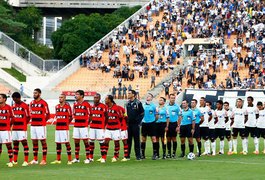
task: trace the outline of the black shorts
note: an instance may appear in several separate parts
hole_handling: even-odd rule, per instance
[[[261,137],[265,139],[265,128],[257,128],[257,137],[260,138]]]
[[[252,138],[257,137],[257,128],[255,127],[247,127],[246,125],[245,130],[245,137],[248,137],[250,134]]]
[[[209,128],[207,127],[200,127],[200,137],[206,140],[209,138]]]
[[[221,138],[219,139],[223,140],[225,136],[225,128],[216,128],[215,131],[215,137],[217,138]]]
[[[177,135],[176,129],[177,127],[177,122],[170,122],[168,128],[167,137],[176,137]]]
[[[209,129],[209,139],[211,140],[215,140],[216,139],[215,130],[216,129]]]
[[[164,137],[165,130],[166,126],[166,122],[164,123],[155,123],[156,130],[155,133],[156,131],[155,136],[158,137],[162,137],[160,138]]]
[[[231,137],[231,130],[225,130],[225,137],[228,139],[232,138]]]
[[[245,128],[233,128],[232,132],[232,136],[235,137],[237,137],[239,133],[239,136],[243,137],[245,137]]]
[[[193,137],[194,138],[200,138],[200,126],[199,128],[200,124],[195,124],[195,131]]]
[[[156,129],[155,122],[151,122],[153,123],[142,123],[142,127],[141,132],[142,136],[146,137],[147,136],[151,136],[151,137],[156,135]]]
[[[192,125],[190,124],[188,125],[181,125],[180,128],[180,137],[184,137],[191,138],[192,137],[191,128],[192,130]]]

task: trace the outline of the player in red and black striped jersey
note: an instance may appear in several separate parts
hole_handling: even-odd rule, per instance
[[[86,164],[90,163],[89,157],[89,153],[88,132],[89,119],[91,108],[90,104],[86,101],[84,99],[84,91],[82,90],[78,90],[75,94],[76,101],[73,106],[73,113],[74,123],[73,136],[75,143],[75,159],[72,160],[73,163],[77,163],[80,162],[79,158],[80,144],[80,140],[83,140],[85,146],[86,156],[86,160],[83,162]]]
[[[68,157],[68,161],[67,164],[70,165],[72,164],[71,159],[72,161],[71,152],[71,148],[69,140],[69,125],[72,120],[72,112],[70,104],[66,102],[66,96],[63,94],[62,93],[59,97],[59,103],[55,108],[55,118],[53,122],[57,121],[56,122],[55,140],[56,144],[57,158],[55,161],[51,162],[51,164],[61,164],[61,158],[62,144],[65,144],[67,152]]]
[[[6,146],[8,150],[9,159],[9,163],[7,163],[8,167],[13,167],[12,159],[13,159],[12,141],[11,138],[11,127],[13,115],[12,116],[12,111],[11,107],[7,104],[6,105],[7,96],[4,94],[0,94],[0,156],[2,152],[2,144],[6,144]]]
[[[90,125],[89,137],[90,143],[90,161],[93,161],[93,157],[95,145],[94,141],[97,140],[98,140],[100,144],[101,156],[103,156],[105,148],[104,147],[104,140],[105,136],[104,132],[105,130],[105,126],[107,115],[107,108],[105,104],[101,103],[100,104],[101,95],[97,93],[94,97],[94,104],[91,108]],[[101,157],[100,159],[97,161],[101,161]]]
[[[116,162],[119,157],[120,143],[119,145],[120,136],[121,122],[122,118],[122,114],[121,109],[117,106],[113,100],[113,96],[111,95],[109,95],[105,98],[105,102],[108,108],[107,113],[107,121],[105,135],[105,139],[106,153],[105,153],[101,162],[105,163],[109,145],[109,141],[112,140],[114,141],[114,157],[112,158],[112,162]]]
[[[46,165],[47,148],[46,137],[46,123],[50,118],[50,113],[49,108],[47,102],[42,99],[41,96],[41,91],[39,88],[35,88],[37,89],[34,89],[33,96],[34,100],[30,103],[30,107],[31,125],[31,137],[33,145],[33,151],[34,159],[29,163],[32,164],[38,164],[38,140],[40,140],[42,145],[42,150],[43,158],[40,164],[41,165]]]
[[[118,106],[120,109],[122,114],[121,129],[121,138],[123,142],[124,148],[124,157],[121,161],[125,162],[126,161],[129,159],[128,154],[128,145],[127,141],[128,137],[127,126],[127,116],[126,112],[124,108],[120,106]]]
[[[15,91],[12,95],[12,98],[15,103],[14,104],[12,107],[13,117],[12,135],[13,145],[14,160],[13,162],[14,164],[18,164],[17,163],[19,148],[19,142],[21,142],[23,146],[24,150],[24,161],[22,165],[23,166],[28,166],[28,161],[29,149],[27,139],[27,126],[29,122],[30,118],[29,112],[29,108],[27,104],[22,101],[21,102],[21,97],[20,93],[16,92]]]

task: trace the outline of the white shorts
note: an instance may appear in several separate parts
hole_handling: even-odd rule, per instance
[[[20,141],[27,140],[27,131],[14,131],[16,130],[12,131],[12,140],[15,141]]]
[[[121,139],[124,140],[128,139],[128,131],[127,130],[123,130],[122,132],[121,130]]]
[[[55,142],[58,143],[65,143],[69,142],[69,130],[56,130],[55,133]]]
[[[47,138],[46,131],[46,126],[31,126],[31,139],[34,140],[45,140]]]
[[[5,144],[13,142],[12,141],[11,136],[11,132],[9,131],[0,131],[0,144]]]
[[[92,140],[104,140],[105,138],[105,130],[103,129],[98,129],[90,128],[89,133],[89,139]]]
[[[110,130],[106,129],[105,132],[105,139],[111,139],[115,141],[120,140],[121,139],[121,135],[120,130]]]
[[[73,130],[73,139],[87,139],[89,138],[88,133],[88,128],[86,127],[74,127]]]

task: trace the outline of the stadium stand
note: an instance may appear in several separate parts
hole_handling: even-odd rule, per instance
[[[171,79],[178,79],[174,82],[166,82],[171,84],[170,88],[180,89],[187,88],[212,89],[243,89],[264,88],[264,44],[265,40],[264,35],[264,8],[263,3],[240,1],[236,4],[231,1],[226,1],[222,4],[214,1],[189,1],[185,2],[177,1],[153,1],[144,7],[144,11],[134,14],[134,19],[130,21],[128,26],[121,25],[112,32],[112,36],[106,41],[99,41],[95,46],[80,57],[80,62],[84,67],[79,69],[72,75],[56,86],[55,90],[71,90],[79,87],[87,90],[94,89],[98,91],[108,91],[114,86],[118,86],[118,79],[112,77],[115,70],[121,69],[123,64],[126,64],[126,52],[130,57],[130,69],[137,67],[133,62],[137,56],[132,54],[132,49],[141,53],[147,56],[147,63],[151,68],[150,55],[153,51],[155,64],[158,62],[160,53],[164,63],[174,56],[181,56],[174,61],[174,66],[179,61],[189,63],[181,70],[183,78],[173,77]],[[199,49],[191,48],[188,53],[191,54],[183,60],[183,43],[186,39],[197,38],[213,39],[217,37],[221,40],[219,44],[211,44],[209,47],[199,46]],[[148,72],[148,78],[138,78],[137,70],[135,73],[135,80],[127,82],[123,80],[124,85],[130,84],[135,88],[138,84],[141,90],[140,94],[144,94],[150,89],[151,81],[151,69]],[[166,73],[161,73],[160,77],[156,79],[156,84],[161,84],[163,79],[169,75]],[[103,66],[105,70],[112,72],[102,73]],[[115,62],[112,68],[107,66],[112,66],[111,62]],[[140,61],[146,58],[139,57]],[[180,84],[177,88],[175,84]],[[120,66],[116,67],[120,62]]]

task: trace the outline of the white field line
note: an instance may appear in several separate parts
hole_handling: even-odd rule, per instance
[[[201,162],[212,163],[224,163],[235,164],[239,164],[254,165],[264,165],[265,163],[251,162],[237,161],[223,160],[196,160],[194,161],[199,161],[201,164]]]

